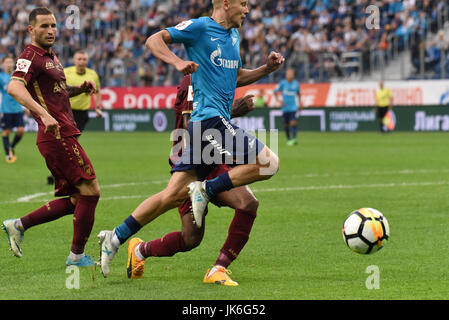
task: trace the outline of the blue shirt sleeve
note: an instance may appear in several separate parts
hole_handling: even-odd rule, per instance
[[[187,20],[182,22],[175,26],[166,28],[170,35],[172,43],[177,43],[190,44],[197,40],[204,30],[206,25],[202,19],[193,19]]]
[[[282,89],[283,85],[283,79],[276,87],[274,90],[274,94],[275,93],[282,91],[283,87]]]

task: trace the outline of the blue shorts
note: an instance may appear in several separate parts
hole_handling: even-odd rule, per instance
[[[19,127],[24,127],[24,121],[23,119],[24,113],[22,112],[18,113],[4,113],[2,118],[0,122],[0,126],[4,129],[11,129]]]
[[[242,129],[231,123],[221,116],[217,116],[206,120],[194,122],[190,121],[184,136],[183,136],[185,147],[182,151],[181,157],[175,163],[171,171],[172,173],[176,171],[196,170],[198,180],[204,180],[207,175],[219,164],[226,164],[232,167],[238,165],[256,163],[257,155],[261,152],[265,145],[255,137],[249,134]]]
[[[289,123],[293,120],[296,120],[296,115],[297,111],[294,111],[290,112],[283,112],[284,123]]]

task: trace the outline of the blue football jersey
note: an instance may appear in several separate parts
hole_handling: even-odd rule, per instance
[[[8,87],[11,76],[12,75],[2,72],[0,72],[0,82],[1,104],[1,112],[4,113],[19,113],[23,112],[23,109],[21,105],[12,97],[7,93],[7,87]]]
[[[281,92],[284,104],[282,108],[282,112],[293,112],[299,109],[299,105],[297,100],[297,96],[300,91],[300,86],[298,81],[294,79],[291,83],[284,79],[278,85],[273,92]]]
[[[174,27],[170,27],[166,29],[170,34],[173,43],[183,43],[189,60],[193,61],[199,65],[197,71],[192,74],[193,98],[193,105],[194,109],[191,116],[191,121],[200,121],[212,118],[218,116],[222,116],[229,121],[237,82],[237,71],[242,65],[240,54],[240,43],[238,30],[234,28],[226,29],[209,17],[201,17],[201,18],[184,21]]]

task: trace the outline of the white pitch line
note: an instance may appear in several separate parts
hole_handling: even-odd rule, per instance
[[[122,187],[139,185],[158,184],[164,184],[168,183],[168,180],[152,180],[154,181],[139,182],[135,182],[123,183],[104,185],[100,186],[101,189],[110,188],[117,188]],[[31,201],[42,196],[51,195],[55,192],[53,191],[49,191],[51,192],[40,192],[33,194],[21,197],[17,199],[12,201],[8,201],[0,202],[0,204],[14,203],[21,202],[41,202],[44,200],[39,200]]]
[[[449,184],[449,181],[437,181],[435,182],[422,182],[400,183],[395,183],[373,184],[368,184],[346,185],[337,185],[303,186],[294,187],[278,188],[253,189],[251,190],[254,192],[264,192],[297,191],[307,191],[318,190],[341,189],[347,189],[370,188],[398,187],[430,186],[437,185],[442,185]]]
[[[347,189],[353,189],[376,188],[406,187],[420,187],[440,185],[448,185],[449,181],[430,181],[426,182],[393,183],[371,184],[342,185],[335,185],[303,186],[294,187],[276,188],[268,188],[252,189],[252,191],[257,193],[270,192],[276,192],[309,191],[321,190],[340,189],[342,190]],[[141,195],[125,195],[121,196],[101,197],[100,200],[105,201],[119,200],[147,198],[152,195],[148,194]],[[31,203],[38,202],[47,202],[52,200],[48,199],[32,200],[25,201]],[[0,204],[10,204],[17,203],[17,199],[16,201],[10,201],[0,202]],[[43,195],[48,193],[44,193]]]

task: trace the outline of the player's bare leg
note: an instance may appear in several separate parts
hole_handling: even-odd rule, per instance
[[[174,172],[166,188],[162,191],[152,196],[144,201],[133,211],[132,215],[139,224],[143,226],[149,223],[163,213],[179,206],[188,198],[188,193],[186,186],[197,179],[196,173],[192,170],[187,171],[180,171]]]
[[[188,197],[186,186],[191,182],[197,179],[194,169],[187,171],[180,171],[174,172],[166,188],[162,191],[150,197],[141,203],[127,219],[120,225],[111,231],[109,230],[104,230],[99,233],[98,236],[101,249],[100,254],[100,263],[103,276],[107,277],[110,272],[110,265],[121,244],[127,241],[130,237],[136,233],[145,225],[152,221],[160,215],[173,208],[180,206]]]
[[[270,150],[266,145],[264,147],[257,157],[255,164],[247,164],[239,165],[213,179],[202,182],[197,181],[192,183],[190,186],[190,197],[192,204],[193,213],[195,218],[202,216],[210,198],[214,197],[220,193],[237,187],[250,184],[259,181],[270,179],[279,169],[279,159],[275,153]]]

